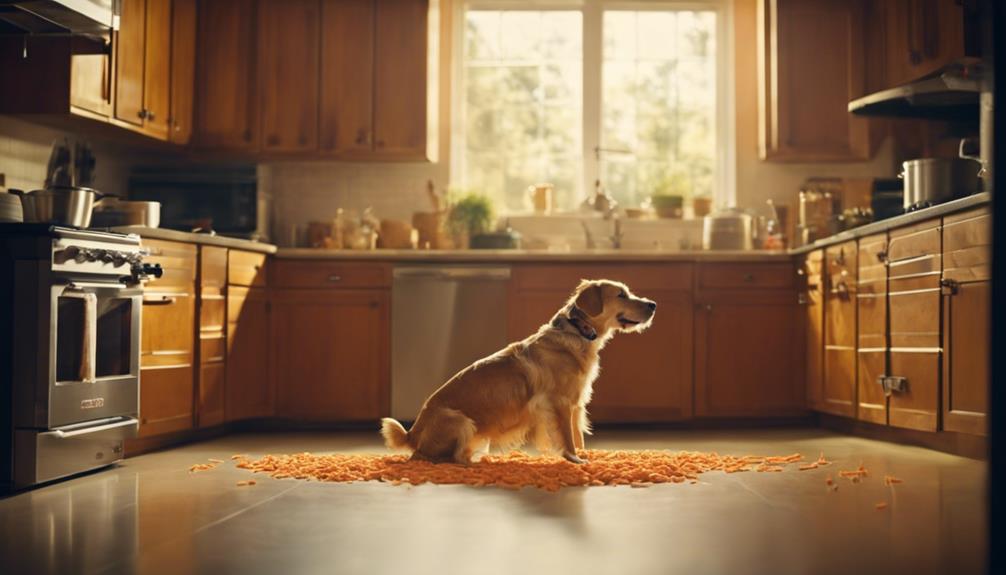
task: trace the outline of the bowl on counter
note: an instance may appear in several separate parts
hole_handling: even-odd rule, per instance
[[[683,218],[684,209],[684,197],[679,195],[673,195],[657,194],[650,197],[652,205],[658,217],[663,218]]]

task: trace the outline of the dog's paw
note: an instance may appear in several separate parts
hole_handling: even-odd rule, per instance
[[[574,453],[564,453],[563,456],[566,460],[575,464],[584,464],[588,462]]]

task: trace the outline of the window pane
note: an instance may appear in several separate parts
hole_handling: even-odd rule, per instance
[[[571,207],[582,195],[582,83],[582,15],[579,11],[497,10],[467,10],[466,16],[463,69],[463,101],[464,142],[460,149],[461,181],[455,183],[463,189],[488,195],[502,212],[527,211],[525,190],[531,184],[545,182],[554,184],[557,205]]]
[[[629,153],[608,153],[601,156],[601,181],[623,206],[637,205],[654,193],[668,193],[688,196],[711,196],[716,145],[716,108],[715,13],[711,11],[605,11],[603,18],[603,45],[601,146],[606,149],[627,150]]]

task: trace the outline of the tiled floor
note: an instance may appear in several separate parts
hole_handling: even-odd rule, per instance
[[[837,467],[822,470],[702,475],[700,484],[668,484],[638,490],[626,487],[569,488],[555,494],[529,489],[519,491],[455,486],[394,486],[378,483],[338,485],[259,477],[255,487],[236,487],[235,482],[250,475],[232,466],[229,455],[311,451],[381,451],[376,434],[336,433],[237,435],[128,460],[119,467],[0,500],[0,573],[360,573],[499,573],[738,574],[979,573],[982,569],[985,545],[985,464],[940,453],[811,430],[605,432],[588,441],[591,448],[659,448],[741,454],[787,454],[798,451],[814,459],[821,450],[843,470],[865,463],[873,475],[858,485],[843,480],[837,493],[827,491],[824,478]],[[228,462],[215,470],[190,475],[188,466],[214,456]],[[899,476],[906,482],[890,489],[882,483],[884,473]],[[880,500],[891,503],[885,511],[874,508]]]

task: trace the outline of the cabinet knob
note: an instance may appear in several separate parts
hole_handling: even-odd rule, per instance
[[[744,275],[743,280],[746,283],[753,283],[755,278],[753,274],[748,273]]]
[[[146,119],[148,116],[148,111],[145,109],[141,109],[137,112],[137,116],[141,119]]]
[[[335,274],[328,276],[328,281],[333,283],[338,282],[342,279],[340,275],[333,275]]]
[[[155,115],[153,111],[147,111],[146,115],[146,119],[150,121],[154,121],[155,119]]]

